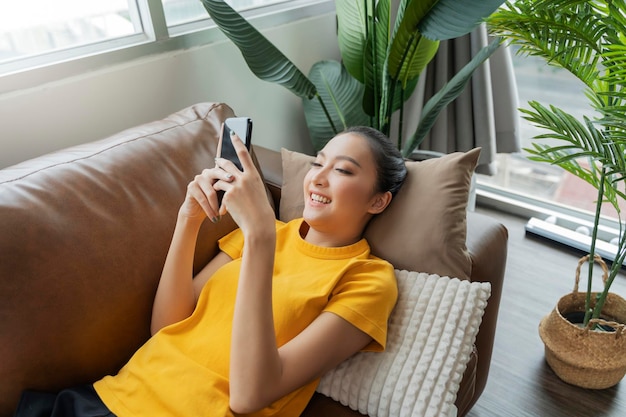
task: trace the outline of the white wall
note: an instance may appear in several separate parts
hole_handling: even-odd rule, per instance
[[[281,86],[259,80],[250,72],[236,47],[229,41],[225,40],[194,48],[157,54],[72,77],[0,95],[0,168],[65,147],[103,138],[126,128],[164,117],[182,108],[204,101],[220,101],[228,103],[238,115],[252,116],[254,124],[253,142],[277,150],[284,147],[303,152],[313,151],[308,139],[300,99]],[[334,12],[284,25],[264,32],[269,39],[306,74],[313,63],[321,59],[340,59],[335,34],[335,19]]]

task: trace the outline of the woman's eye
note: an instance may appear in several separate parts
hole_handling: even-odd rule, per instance
[[[316,161],[314,161],[310,163],[311,167],[315,167],[318,168],[322,166],[322,164]]]
[[[353,174],[352,173],[351,171],[344,169],[340,168],[336,168],[336,170],[342,174],[349,175]]]

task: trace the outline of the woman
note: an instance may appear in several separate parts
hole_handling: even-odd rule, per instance
[[[189,184],[185,200],[180,209],[173,237],[154,302],[151,328],[153,336],[116,376],[108,376],[90,386],[65,391],[58,395],[54,413],[49,408],[44,415],[65,416],[230,416],[242,414],[258,416],[294,416],[300,414],[312,396],[320,376],[359,350],[382,350],[385,344],[387,320],[397,297],[393,267],[388,263],[371,255],[362,234],[369,220],[387,207],[407,175],[404,161],[388,139],[377,130],[358,126],[332,138],[317,156],[303,182],[305,205],[303,218],[284,223],[276,221],[261,179],[245,147],[235,134],[233,142],[244,169],[240,171],[229,161],[217,158],[215,168],[205,170]],[[220,251],[197,276],[192,278],[193,255],[199,228],[207,216],[216,223],[227,211],[240,228],[220,240]],[[33,393],[25,393],[15,416],[32,416],[28,412]],[[217,199],[219,190],[224,192],[221,202]]]

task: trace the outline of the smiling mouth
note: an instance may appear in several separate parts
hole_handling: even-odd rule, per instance
[[[319,203],[325,204],[329,204],[331,201],[331,200],[325,197],[318,194],[312,193],[311,196],[311,200],[312,200]]]

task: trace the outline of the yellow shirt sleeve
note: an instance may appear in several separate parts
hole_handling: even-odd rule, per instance
[[[396,279],[392,265],[380,259],[372,259],[347,272],[334,288],[329,301],[324,311],[328,311],[338,315],[372,337],[373,341],[362,350],[366,351],[381,351],[385,349],[388,319],[395,305],[398,294]]]

